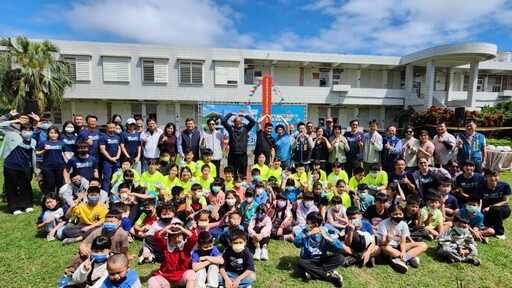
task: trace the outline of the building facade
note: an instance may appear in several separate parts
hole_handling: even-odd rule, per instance
[[[377,119],[383,127],[393,124],[395,115],[405,108],[426,109],[432,105],[478,109],[512,97],[512,65],[510,53],[498,53],[496,45],[487,43],[467,43],[434,47],[401,57],[312,53],[155,45],[65,41],[53,41],[60,49],[60,57],[69,61],[72,68],[72,76],[76,81],[74,87],[65,93],[60,111],[48,111],[56,124],[77,114],[85,115],[92,114],[97,115],[100,123],[105,123],[114,114],[120,114],[124,119],[136,116],[156,118],[160,126],[172,121],[183,130],[186,118],[191,117],[200,120],[202,103],[243,103],[247,100],[249,92],[259,77],[268,74],[272,76],[287,104],[304,105],[307,120],[319,125],[329,116],[346,128],[350,120],[357,118],[364,127],[370,119]],[[258,91],[252,99],[253,103],[261,102],[261,95]]]

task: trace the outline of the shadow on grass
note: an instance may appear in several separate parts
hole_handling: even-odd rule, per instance
[[[150,278],[156,275],[153,274],[159,270],[158,268],[154,270],[147,274],[142,276],[140,274],[139,277],[141,284],[143,283],[147,283],[149,279]]]
[[[301,278],[298,267],[298,263],[300,259],[300,257],[294,256],[281,256],[277,265],[276,264],[276,268],[280,271],[285,272],[283,271],[288,271],[290,276],[293,278],[299,279]]]

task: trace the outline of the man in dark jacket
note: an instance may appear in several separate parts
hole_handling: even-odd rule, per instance
[[[228,165],[234,167],[236,173],[245,176],[247,173],[247,168],[248,158],[247,153],[248,139],[248,135],[249,131],[253,128],[256,122],[251,116],[241,113],[237,115],[234,113],[228,113],[220,120],[223,126],[229,134],[229,144]],[[230,125],[228,122],[231,116],[236,116],[233,121],[233,125]],[[247,124],[243,124],[241,117],[245,118],[250,122]]]

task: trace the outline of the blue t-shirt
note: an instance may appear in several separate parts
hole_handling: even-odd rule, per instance
[[[90,155],[96,158],[98,157],[100,132],[97,128],[93,131],[91,131],[86,128],[80,131],[80,133],[77,138],[77,141],[83,141],[92,140],[92,145],[90,145],[88,150]]]
[[[63,140],[58,140],[54,142],[48,140],[44,140],[46,141],[39,142],[36,148],[37,152],[38,151],[44,150],[47,144],[49,148],[43,155],[43,161],[41,167],[41,169],[49,170],[54,169],[63,169],[66,163],[63,153],[68,151],[66,145]]]
[[[488,187],[486,181],[482,185],[472,196],[476,197],[482,200],[482,209],[486,208],[503,201],[504,196],[507,196],[512,194],[511,188],[509,184],[505,182],[498,181],[497,186],[492,189]],[[507,203],[504,207],[510,207]]]
[[[275,139],[275,143],[276,147],[275,156],[280,158],[282,161],[286,161],[290,160],[292,156],[291,141],[291,137],[289,134],[285,133],[280,137],[278,135]]]
[[[254,198],[255,203],[260,204],[266,204],[268,199],[268,193],[265,191],[264,191],[259,195],[256,194],[258,193],[255,193]]]
[[[462,174],[461,174],[457,176],[455,181],[457,189],[458,188],[462,188],[463,192],[469,196],[473,195],[477,192],[479,187],[485,182],[485,178],[482,174],[478,173],[474,173],[472,177],[468,178],[467,178]]]
[[[408,188],[407,184],[403,183],[403,179],[406,178],[408,179],[410,183],[415,183],[415,181],[412,174],[407,171],[403,171],[405,172],[401,175],[398,175],[394,172],[388,174],[388,181],[389,183],[393,182],[401,186],[403,193],[404,191],[405,196],[412,194],[412,191]]]
[[[458,201],[455,196],[451,195],[453,194],[448,194],[448,198],[445,201],[445,207],[454,210],[459,209]]]
[[[295,188],[291,191],[289,191],[285,189],[285,191],[284,193],[287,198],[290,202],[292,204],[294,204],[297,200],[298,194],[299,196],[302,192],[299,188]]]
[[[222,255],[218,249],[217,247],[213,246],[213,248],[211,252],[207,255],[204,255],[201,249],[199,248],[193,251],[192,254],[192,263],[200,263],[199,258],[203,256],[208,256],[215,257],[220,256]]]
[[[367,221],[361,218],[362,225],[360,231],[363,232],[367,232],[371,235],[375,235],[374,234],[373,226]],[[345,228],[345,233],[348,234],[348,228]]]
[[[115,157],[117,154],[119,149],[120,139],[118,135],[109,135],[105,133],[100,136],[99,142],[99,146],[104,145],[106,151],[111,157]]]
[[[246,246],[241,253],[235,253],[231,247],[228,247],[224,252],[223,256],[224,262],[220,267],[225,269],[225,271],[234,273],[238,275],[243,274],[246,270],[255,271],[255,269],[252,255],[249,249]]]
[[[70,159],[67,164],[67,170],[70,171],[70,170],[77,171],[86,179],[88,180],[94,177],[94,169],[98,169],[98,165],[95,157],[89,155],[86,159],[83,159],[79,157],[75,157],[75,156]]]
[[[132,226],[131,223],[130,219],[127,217],[123,217],[122,219],[121,226],[123,229],[123,230],[128,232],[130,231]]]
[[[473,137],[469,137],[469,135],[465,132],[458,135],[458,139],[461,139],[463,143],[462,148],[458,150],[457,159],[460,163],[464,162],[464,161],[469,159],[473,160],[475,164],[482,164],[483,160],[483,152],[486,146],[486,141],[484,135],[475,131]]]
[[[478,211],[474,214],[476,215],[470,216],[468,211],[466,208],[462,208],[459,210],[459,214],[461,217],[465,217],[469,219],[469,223],[470,227],[482,227],[484,226],[483,222],[484,218],[484,215],[479,211]]]
[[[123,143],[125,148],[129,155],[132,159],[137,157],[138,153],[138,149],[141,144],[140,139],[140,132],[135,132],[132,134],[127,131],[123,131],[120,136],[121,138],[121,143]]]
[[[48,138],[47,132],[43,130],[37,130],[37,129],[33,131],[32,138],[38,143],[40,143],[47,140]],[[41,156],[36,156],[36,162],[38,163],[42,163],[43,161],[43,157]]]
[[[62,133],[64,134],[61,134],[61,140],[65,143],[67,147],[67,151],[74,152],[76,148],[76,142],[78,137],[76,134],[72,134],[72,136],[67,136],[66,133]]]
[[[24,141],[18,145],[4,160],[4,168],[16,170],[30,170],[32,163],[32,152],[31,141],[22,140]]]
[[[360,149],[358,145],[357,136],[361,136],[361,140],[364,144],[364,133],[360,131],[358,131],[354,134],[353,135],[350,131],[346,131],[343,136],[347,139],[347,140],[350,150],[345,152],[347,159],[352,161],[357,160],[361,161],[362,159],[362,149]]]

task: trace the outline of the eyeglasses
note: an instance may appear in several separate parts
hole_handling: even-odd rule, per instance
[[[419,165],[428,164],[428,162],[418,162]]]
[[[405,133],[409,134],[413,133],[413,131],[405,131]]]

